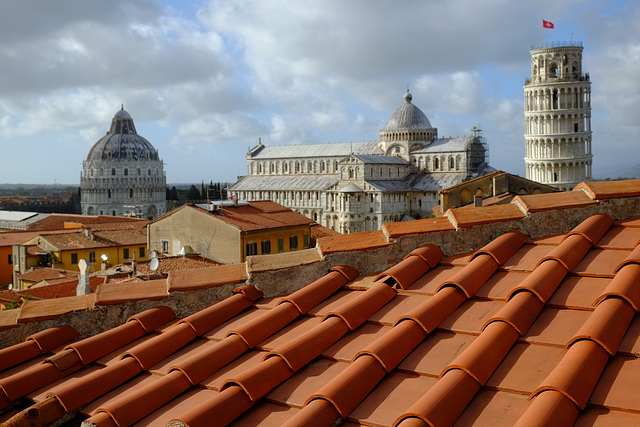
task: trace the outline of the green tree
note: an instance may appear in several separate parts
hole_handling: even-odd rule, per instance
[[[201,195],[196,186],[192,184],[189,189],[187,193],[187,200],[191,202],[198,201],[202,200],[201,199]]]

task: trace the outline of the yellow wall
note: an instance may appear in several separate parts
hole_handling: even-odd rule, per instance
[[[296,226],[283,228],[254,231],[248,232],[243,236],[242,242],[243,262],[246,258],[246,253],[247,243],[255,242],[257,247],[257,251],[256,255],[262,255],[262,242],[268,239],[271,243],[271,254],[307,249],[310,241],[310,225]],[[298,237],[298,245],[297,249],[290,249],[290,236],[294,235]],[[278,239],[280,236],[283,240],[283,251],[278,251]],[[307,246],[305,246],[305,233],[307,236]]]
[[[148,253],[146,244],[140,244],[138,245],[130,245],[118,247],[100,248],[76,250],[68,250],[56,252],[55,255],[56,262],[55,267],[79,272],[78,263],[72,263],[72,254],[77,254],[77,260],[83,259],[90,260],[90,252],[95,252],[95,262],[90,263],[90,271],[97,271],[101,269],[102,258],[102,254],[108,255],[108,264],[113,265],[121,264],[128,261],[133,258],[133,252],[134,250],[136,259],[147,259]],[[129,258],[124,257],[125,248],[129,250]],[[140,257],[140,248],[144,248],[144,257]]]

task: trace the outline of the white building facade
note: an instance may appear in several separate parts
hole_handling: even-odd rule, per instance
[[[479,136],[451,138],[438,138],[436,129],[421,110],[413,104],[411,95],[408,91],[404,96],[404,104],[395,111],[379,134],[379,141],[330,144],[297,145],[269,147],[260,143],[247,152],[247,175],[239,179],[230,189],[230,193],[242,200],[272,200],[312,219],[322,225],[343,233],[379,230],[382,223],[414,218],[432,217],[432,210],[439,202],[437,194],[439,190],[472,178],[494,171],[487,163],[487,148]]]
[[[98,215],[131,216],[149,219],[153,219],[166,213],[166,179],[162,162],[156,149],[144,138],[137,134],[133,120],[125,110],[121,109],[113,117],[110,129],[107,134],[95,143],[84,162],[81,177],[81,212],[86,215]]]
[[[531,50],[531,77],[525,82],[524,91],[525,131],[525,154],[526,178],[566,190],[572,190],[579,182],[592,180],[591,82],[588,73],[584,73],[582,67],[582,45],[578,42],[566,42],[559,45],[552,45]]]

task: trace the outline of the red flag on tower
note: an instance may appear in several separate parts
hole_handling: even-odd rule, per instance
[[[553,23],[549,21],[543,20],[543,27],[549,29],[554,29],[554,25]]]

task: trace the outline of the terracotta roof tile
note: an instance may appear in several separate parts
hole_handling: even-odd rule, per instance
[[[558,192],[542,194],[538,194],[517,196],[513,199],[512,204],[519,206],[525,212],[539,212],[547,210],[552,210],[572,208],[585,207],[599,204],[582,191],[571,191],[569,192]]]
[[[95,296],[95,301],[96,305],[116,304],[125,302],[145,299],[150,300],[160,300],[168,297],[167,285],[167,281],[163,279],[156,280],[129,282],[106,284],[99,286]]]
[[[179,291],[186,291],[204,288],[215,287],[227,284],[237,284],[244,283],[247,279],[246,264],[232,264],[228,265],[218,266],[207,268],[186,270],[170,271],[167,280],[170,292]]]
[[[428,218],[411,221],[394,222],[382,224],[382,228],[389,237],[395,238],[413,234],[446,231],[452,230],[455,228],[447,217],[436,217],[434,218]]]
[[[324,255],[337,252],[354,251],[365,251],[392,245],[387,239],[385,235],[382,231],[371,231],[366,232],[342,235],[331,236],[319,238],[317,242],[318,247]]]
[[[18,318],[18,322],[29,322],[38,321],[55,318],[63,314],[75,311],[85,311],[93,308],[95,300],[95,294],[88,295],[51,299],[26,301],[21,308]]]
[[[521,219],[525,216],[516,205],[512,204],[490,206],[480,207],[472,209],[458,208],[450,208],[445,214],[457,228],[469,227],[475,225],[485,224],[497,222],[512,221],[517,221]]]
[[[599,200],[614,198],[633,197],[640,195],[640,179],[633,179],[635,180],[615,181],[585,182],[578,184],[573,191],[581,190],[591,196],[591,198]]]
[[[475,254],[452,254],[440,261],[414,254],[391,266],[417,244],[413,235],[381,250],[391,260],[387,272],[359,275],[345,264],[293,294],[264,299],[258,289],[245,285],[225,300],[178,320],[168,307],[135,314],[129,321],[100,335],[69,341],[65,349],[55,348],[48,354],[38,356],[32,341],[2,351],[24,354],[28,361],[0,368],[0,407],[11,408],[22,398],[57,408],[58,414],[74,411],[98,425],[167,424],[170,420],[206,425],[214,418],[219,424],[284,425],[332,425],[340,418],[345,426],[436,425],[587,425],[611,422],[621,425],[634,425],[640,411],[633,392],[640,372],[636,363],[640,350],[640,319],[635,315],[640,297],[636,289],[640,256],[632,248],[639,223],[624,220],[613,224],[603,216],[592,216],[573,230],[523,243],[522,235],[513,232],[494,239]],[[202,289],[231,281],[217,279],[216,268],[173,274],[174,285]],[[349,251],[342,259],[367,259],[370,251]],[[243,269],[240,283],[251,282],[254,271]],[[297,267],[305,274],[327,263]],[[126,308],[125,304],[99,307],[99,311]],[[290,277],[276,272],[268,272],[274,279]],[[19,322],[11,334],[28,325]],[[91,317],[92,304],[83,316]]]
[[[275,254],[248,256],[246,262],[247,268],[251,273],[265,271],[280,269],[315,263],[321,261],[322,257],[317,248],[311,248],[290,252],[286,252]]]

